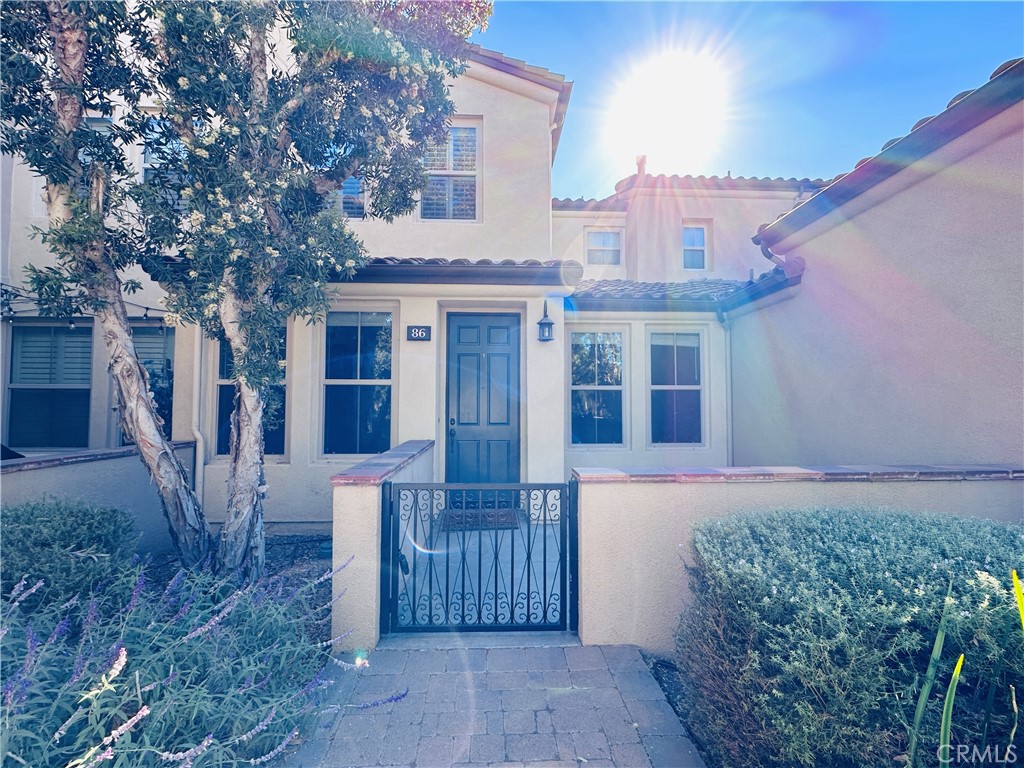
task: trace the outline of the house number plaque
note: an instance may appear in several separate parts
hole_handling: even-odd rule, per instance
[[[407,340],[412,341],[429,341],[431,338],[431,326],[423,325],[411,325],[407,327]]]

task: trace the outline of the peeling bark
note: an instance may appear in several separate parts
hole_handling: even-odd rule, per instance
[[[264,468],[263,401],[260,392],[250,387],[240,375],[236,384],[235,400],[231,426],[228,498],[225,523],[221,531],[218,553],[218,570],[227,573],[237,573],[243,581],[251,583],[262,575],[265,563],[265,548],[263,520],[263,500],[266,495]],[[220,316],[226,339],[235,355],[243,355],[248,345],[240,323],[243,304],[235,292],[230,271],[226,277],[227,288],[220,302]]]
[[[162,424],[149,388],[148,376],[136,354],[118,275],[106,254],[105,230],[99,226],[95,236],[80,253],[62,254],[81,272],[89,275],[88,296],[95,306],[96,323],[102,335],[109,361],[108,369],[117,392],[124,431],[135,441],[140,457],[150,473],[160,495],[172,538],[183,564],[190,567],[200,563],[208,554],[210,542],[208,529],[202,509],[190,486],[185,470],[160,428]],[[58,76],[53,104],[57,122],[56,141],[66,162],[74,171],[73,180],[81,176],[82,168],[71,136],[84,119],[83,86],[88,38],[80,17],[58,0],[50,0],[47,5]],[[47,182],[45,193],[50,228],[55,229],[67,223],[72,216],[70,205],[72,185]],[[102,220],[106,177],[99,168],[94,168],[89,204],[90,213],[98,221]]]

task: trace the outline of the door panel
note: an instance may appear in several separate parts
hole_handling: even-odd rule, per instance
[[[446,439],[446,482],[506,483],[519,481],[520,436],[519,432],[520,410],[519,385],[520,371],[519,336],[520,316],[511,314],[453,314],[448,315]]]

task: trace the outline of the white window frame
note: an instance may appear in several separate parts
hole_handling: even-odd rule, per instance
[[[372,303],[364,305],[331,305],[327,314],[350,313],[387,313],[391,315],[392,338],[391,343],[391,379],[328,379],[326,375],[327,322],[318,325],[315,346],[317,358],[317,380],[318,406],[316,410],[317,428],[311,431],[316,441],[314,454],[319,460],[329,462],[343,462],[362,461],[379,453],[325,453],[327,385],[386,385],[391,388],[389,450],[395,447],[398,433],[398,365],[400,344],[399,333],[400,325],[399,308],[393,304]]]
[[[566,422],[565,443],[567,450],[582,451],[596,450],[601,451],[619,451],[628,450],[631,442],[630,398],[631,372],[629,348],[631,330],[629,326],[620,324],[608,325],[597,323],[582,323],[566,326],[567,341],[565,354],[566,366]],[[572,438],[572,394],[574,390],[620,391],[622,395],[622,441],[618,443],[573,443]],[[620,334],[622,343],[622,383],[618,386],[607,386],[572,385],[572,338],[574,333],[589,333]]]
[[[585,227],[585,262],[587,266],[618,268],[623,267],[623,258],[625,231],[622,227]],[[601,247],[591,247],[590,242],[590,234],[604,234],[606,233],[618,235],[620,246],[616,249]],[[612,252],[617,253],[617,261],[611,262],[591,261],[591,251],[598,252]]]
[[[710,424],[709,419],[709,357],[707,328],[699,326],[679,324],[667,325],[648,324],[645,329],[644,337],[645,373],[645,441],[648,449],[704,449],[709,447]],[[671,442],[654,442],[653,437],[653,410],[651,393],[656,390],[687,390],[700,392],[700,442],[689,443]],[[655,334],[698,335],[699,351],[700,379],[697,385],[653,385],[651,345]]]
[[[681,231],[681,249],[680,256],[682,269],[686,272],[706,272],[711,270],[712,242],[712,222],[708,220],[697,220],[683,219]],[[704,244],[702,248],[686,247],[686,229],[702,229],[704,233]],[[703,255],[703,267],[697,267],[686,267],[686,251],[697,251],[701,251]]]
[[[443,217],[430,217],[424,216],[422,202],[423,192],[420,193],[419,218],[423,222],[473,223],[482,221],[481,202],[482,120],[473,120],[461,119],[452,121],[445,143],[447,151],[447,169],[438,170],[427,168],[426,171],[429,177],[437,177],[449,179],[462,178],[471,178],[475,180],[474,189],[475,194],[474,203],[475,216],[471,218],[455,218],[450,215]],[[475,146],[474,169],[470,171],[452,169],[453,143],[451,129],[473,129],[475,133]],[[448,203],[448,212],[451,213],[451,200],[449,196]]]

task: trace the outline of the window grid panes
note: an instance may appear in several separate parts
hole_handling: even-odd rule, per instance
[[[421,194],[421,217],[425,219],[436,219],[475,220],[477,216],[477,129],[473,127],[451,127],[446,144],[429,146],[425,159],[425,168],[431,172],[428,183]]]
[[[571,337],[570,380],[571,439],[572,445],[603,444],[623,444],[623,371],[622,334],[618,332],[572,332]]]
[[[226,455],[230,454],[230,440],[231,420],[234,409],[236,389],[233,358],[230,345],[227,341],[221,341],[219,346],[217,396],[217,455]],[[285,383],[271,386],[267,399],[275,404],[273,414],[269,416],[265,408],[264,435],[264,455],[285,455],[285,446],[287,393]],[[287,360],[287,338],[286,329],[280,328],[280,352],[282,360]]]
[[[323,450],[325,454],[362,454],[383,452],[390,448],[391,434],[392,314],[386,312],[334,312],[328,314],[326,333],[324,397],[324,435]]]
[[[7,422],[9,443],[13,448],[88,447],[88,442],[92,355],[92,332],[91,327],[15,326],[12,330],[9,409]]]
[[[693,333],[653,333],[650,338],[651,426],[651,442],[655,444],[698,444],[702,442],[702,385],[700,335]]]
[[[587,232],[587,263],[597,265],[619,265],[621,261],[621,246],[622,232],[615,230],[592,230]]]
[[[706,228],[702,226],[683,226],[683,264],[685,270],[706,270]]]

